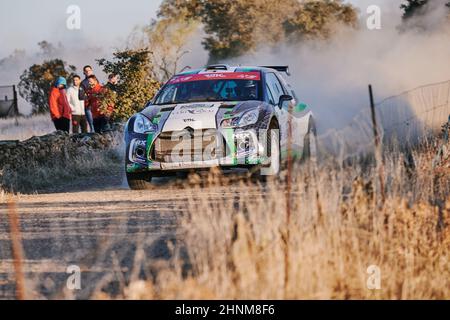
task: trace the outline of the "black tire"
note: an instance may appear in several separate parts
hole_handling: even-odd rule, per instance
[[[137,173],[126,173],[126,176],[128,184],[131,190],[147,190],[152,188],[151,180],[151,176],[149,174]]]
[[[275,165],[275,172],[271,172],[268,176],[266,170],[273,170],[272,161],[269,167],[260,167],[257,171],[257,176],[260,181],[267,181],[267,178],[274,177],[278,177],[282,169],[281,156],[280,139],[279,132],[279,128],[276,122],[272,121],[270,125],[268,130],[266,139],[267,139],[266,146],[267,144],[267,156],[272,158],[272,151],[274,150],[272,147],[272,138],[278,143],[278,147],[276,152],[278,155],[278,164]],[[278,135],[277,137],[275,136],[276,132]]]

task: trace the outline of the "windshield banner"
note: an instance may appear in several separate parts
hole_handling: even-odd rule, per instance
[[[190,75],[182,75],[173,77],[169,82],[169,84],[174,84],[186,82],[200,81],[211,80],[260,80],[260,72],[233,72],[221,73],[215,72],[213,73],[196,74]]]

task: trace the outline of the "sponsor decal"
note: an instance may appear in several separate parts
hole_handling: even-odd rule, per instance
[[[174,78],[173,78],[168,82],[171,84],[173,84],[185,82],[193,81],[195,80],[190,80],[194,78],[194,76],[178,76]]]
[[[210,74],[206,74],[203,76],[209,79],[224,78],[226,78],[226,74],[222,73],[212,73]]]
[[[201,81],[220,79],[229,80],[256,80],[254,81],[260,80],[260,72],[231,72],[223,73],[213,72],[215,73],[210,73],[190,75],[182,75],[173,77],[168,83],[170,84],[174,84],[186,82]]]
[[[220,104],[192,104],[188,105],[180,105],[175,108],[170,114],[168,118],[165,122],[162,132],[173,131],[179,130],[183,128],[188,124],[193,126],[194,129],[201,129],[216,128],[216,115],[219,109]]]
[[[197,104],[193,105],[187,105],[181,106],[171,113],[174,115],[179,115],[188,114],[197,115],[207,113],[214,113],[217,111],[214,104]]]

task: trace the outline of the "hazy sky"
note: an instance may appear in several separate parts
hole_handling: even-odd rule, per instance
[[[119,46],[135,26],[147,23],[156,16],[156,11],[161,2],[161,0],[71,0],[41,0],[37,1],[23,0],[0,0],[0,58],[9,54],[16,48],[31,51],[37,50],[37,41],[46,40],[55,43],[62,41],[66,47],[73,45],[96,45],[104,47],[113,46]],[[69,15],[65,12],[69,5],[78,5],[81,10],[81,30],[67,30],[66,21]],[[382,4],[386,7],[397,9],[402,0],[350,0],[350,2],[365,9],[370,4]]]
[[[117,0],[113,1],[101,0],[41,0],[37,1],[23,0],[0,0],[0,57],[8,54],[16,48],[31,50],[37,49],[37,41],[46,40],[56,43],[60,40],[64,45],[72,39],[76,42],[86,42],[102,46],[116,45],[126,38],[134,26],[148,23],[155,15],[161,0]],[[78,5],[81,10],[81,30],[67,30],[66,21],[69,16],[66,12],[69,5]]]

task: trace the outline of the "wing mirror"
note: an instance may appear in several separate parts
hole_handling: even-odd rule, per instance
[[[278,105],[280,109],[283,108],[283,105],[288,102],[289,102],[294,99],[293,98],[291,95],[281,95],[279,101]]]

